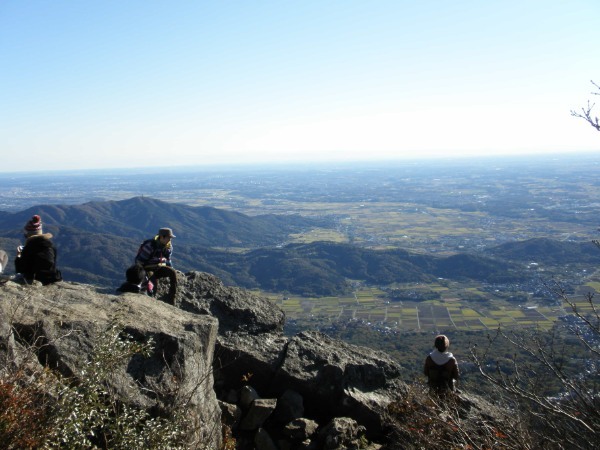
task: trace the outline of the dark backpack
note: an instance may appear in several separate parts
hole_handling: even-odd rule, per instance
[[[128,268],[126,271],[126,282],[121,285],[117,290],[117,292],[145,293],[148,294],[149,288],[148,282],[149,282],[148,276],[146,271],[141,264],[137,263]]]

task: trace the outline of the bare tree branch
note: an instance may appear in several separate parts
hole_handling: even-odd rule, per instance
[[[564,349],[557,348],[556,333],[561,333],[558,327],[553,333],[531,332],[524,336],[514,332],[508,332],[498,329],[494,336],[488,336],[488,346],[471,346],[471,359],[485,380],[513,398],[520,404],[524,414],[537,418],[538,430],[534,427],[532,431],[542,433],[543,440],[557,444],[547,448],[592,448],[591,443],[597,441],[600,435],[600,415],[599,408],[600,396],[598,392],[597,372],[580,371],[571,373],[565,365],[566,355]],[[557,284],[552,290],[571,308],[575,323],[570,329],[589,353],[586,358],[592,363],[592,371],[596,371],[600,361],[600,309],[591,292],[585,298],[590,307],[578,310],[576,302],[568,298],[564,290]],[[503,363],[495,358],[495,369],[490,359],[495,353],[494,348],[506,348],[507,344],[517,349],[519,355],[526,355],[518,361],[516,355]],[[560,394],[556,397],[549,397],[543,388],[548,379],[560,384]]]
[[[598,131],[600,131],[600,120],[597,116],[593,115],[592,111],[595,106],[595,103],[591,103],[588,99],[587,107],[581,107],[581,110],[571,110],[571,115],[578,118],[582,118]],[[591,83],[600,91],[600,85],[596,84],[592,79]],[[600,92],[595,92],[591,92],[592,95],[600,95]]]

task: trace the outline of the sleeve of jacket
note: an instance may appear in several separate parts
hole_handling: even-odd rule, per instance
[[[148,263],[153,253],[152,241],[148,240],[141,245],[137,255],[136,254],[135,262],[145,265]]]
[[[453,362],[451,373],[451,378],[457,380],[458,380],[459,376],[459,371],[457,362],[455,358],[452,358]]]
[[[172,267],[172,265],[171,258],[173,250],[172,247],[168,247],[164,252],[164,255],[166,259],[166,264],[167,266]]]
[[[429,376],[429,371],[431,358],[428,355],[425,361],[424,368],[424,374],[427,376]]]
[[[26,244],[23,248],[19,256],[15,258],[15,269],[16,273],[25,274],[29,274],[33,273],[32,260],[31,247]]]

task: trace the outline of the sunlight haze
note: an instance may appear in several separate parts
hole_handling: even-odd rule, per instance
[[[10,171],[308,161],[351,161],[489,155],[600,151],[600,134],[582,120],[571,117],[569,112],[594,100],[592,80],[600,83],[600,60],[597,47],[600,36],[600,4],[597,0],[549,1],[330,1],[275,2],[31,1],[10,0],[0,3],[0,147],[3,161],[0,171]]]

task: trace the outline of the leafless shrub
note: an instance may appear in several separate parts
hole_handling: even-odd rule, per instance
[[[408,388],[408,392],[397,401],[389,405],[386,420],[389,431],[389,443],[383,448],[387,450],[406,449],[448,449],[452,448],[475,449],[493,448],[504,449],[528,449],[532,448],[518,418],[513,414],[503,414],[498,408],[492,417],[484,414],[471,415],[469,401],[466,397],[454,393],[441,397],[430,392],[427,387],[419,384],[413,384]]]
[[[471,357],[484,379],[514,401],[515,408],[519,409],[530,423],[530,432],[538,446],[545,448],[567,449],[594,449],[600,437],[600,394],[598,387],[600,372],[600,317],[597,305],[591,292],[586,297],[590,312],[583,313],[560,287],[556,286],[554,291],[573,312],[569,320],[568,330],[578,339],[585,351],[585,366],[575,370],[566,363],[569,357],[562,350],[556,338],[557,328],[551,333],[537,331],[521,334],[499,329],[494,336],[489,336],[488,344],[483,347],[471,347]],[[511,345],[525,358],[518,358],[516,353],[512,361],[493,359],[497,349],[506,348]],[[550,382],[559,387],[560,395],[549,396],[544,389]]]
[[[593,127],[600,132],[600,124],[598,116],[594,116],[592,112],[593,108],[595,107],[595,103],[592,103],[588,100],[586,107],[581,107],[580,110],[571,110],[571,115],[585,120],[587,122]],[[596,84],[592,79],[591,84],[600,91],[600,85]],[[600,92],[591,92],[592,95],[600,95]]]

